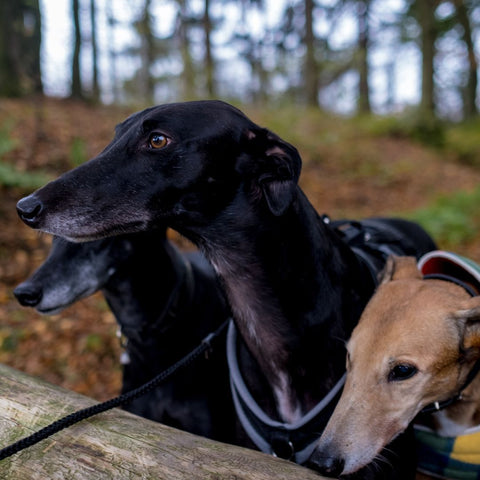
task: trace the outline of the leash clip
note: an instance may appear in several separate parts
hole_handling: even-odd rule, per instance
[[[202,341],[201,343],[206,347],[205,354],[205,359],[207,360],[209,359],[209,355],[212,351],[213,349],[211,344],[213,339],[215,338],[215,332],[212,332],[206,336]]]

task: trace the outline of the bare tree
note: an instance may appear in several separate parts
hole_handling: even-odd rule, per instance
[[[71,98],[79,99],[83,99],[83,90],[81,78],[80,62],[81,42],[80,14],[79,9],[80,7],[79,0],[72,0],[71,8],[72,7],[73,22],[74,44],[74,49],[72,59],[71,93]]]
[[[155,80],[151,72],[152,67],[156,59],[155,45],[155,41],[152,29],[151,4],[151,0],[145,0],[141,18],[135,25],[140,37],[140,51],[141,65],[140,70],[138,73],[138,80],[140,84],[140,89],[142,97],[149,103],[154,103],[155,84]]]
[[[318,106],[318,73],[315,52],[315,38],[313,28],[314,0],[304,0],[305,20],[305,33],[304,42],[306,50],[305,63],[305,91],[307,105]]]
[[[435,116],[434,77],[434,62],[436,51],[435,44],[437,36],[435,21],[435,11],[438,4],[438,0],[417,0],[418,10],[418,19],[421,29],[422,72],[422,82],[420,112],[422,117],[427,118]]]
[[[371,111],[369,85],[369,61],[368,57],[369,49],[369,12],[370,0],[360,0],[357,2],[358,34],[358,60],[359,82],[358,109],[359,113],[370,113]]]
[[[181,76],[181,89],[182,97],[187,100],[195,98],[196,93],[195,82],[195,70],[191,50],[191,46],[189,33],[189,26],[191,25],[190,16],[188,9],[187,0],[176,0],[178,4],[179,9],[177,17],[176,35],[178,40],[183,67],[183,72]]]
[[[12,97],[26,95],[33,93],[42,93],[42,86],[40,56],[41,34],[41,14],[38,0],[20,0],[14,2],[10,0],[0,0],[0,95]]]
[[[215,69],[214,60],[212,54],[211,36],[212,28],[212,23],[210,15],[210,0],[204,0],[203,28],[204,32],[204,48],[205,52],[204,56],[205,58],[204,62],[206,79],[206,88],[207,96],[214,99],[216,90],[215,85]]]
[[[464,92],[464,118],[468,119],[478,115],[478,110],[476,104],[476,98],[478,82],[478,73],[477,75],[478,63],[476,57],[471,24],[467,6],[464,0],[454,0],[458,21],[463,31],[463,40],[467,48],[468,68],[468,72],[467,81]]]
[[[100,90],[98,78],[98,50],[97,39],[96,16],[96,11],[95,0],[90,0],[90,10],[91,32],[92,59],[92,97],[94,101],[98,101],[100,98]]]

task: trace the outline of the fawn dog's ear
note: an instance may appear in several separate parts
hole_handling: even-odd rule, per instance
[[[471,360],[480,358],[480,296],[474,296],[466,302],[465,307],[459,310],[454,313],[454,318],[459,325],[463,327],[463,339],[462,346],[467,356],[467,360]]]
[[[420,279],[423,277],[417,267],[417,261],[415,257],[390,255],[387,259],[384,269],[379,274],[378,279],[380,284],[384,284],[390,281],[395,280],[411,278]]]
[[[278,216],[283,215],[291,204],[295,196],[301,168],[301,159],[297,149],[268,130],[261,128],[253,128],[244,133],[244,141],[247,146],[245,150],[239,157],[237,163],[237,170],[245,179],[248,183],[252,194],[257,198],[262,197],[265,201],[267,206],[273,215]]]

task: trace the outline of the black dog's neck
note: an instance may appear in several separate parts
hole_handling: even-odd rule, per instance
[[[180,339],[182,331],[187,339],[189,335],[189,327],[175,318],[174,308],[189,308],[192,301],[193,294],[187,284],[187,275],[194,275],[186,270],[191,267],[171,243],[163,238],[150,248],[141,243],[133,248],[134,254],[129,257],[127,263],[119,265],[117,270],[102,290],[107,301],[119,325],[129,340],[131,346],[148,344],[154,341],[157,359],[163,354],[173,348],[171,341],[172,336]],[[144,348],[143,354],[147,355],[148,349]],[[180,318],[190,318],[181,314]],[[162,348],[163,343],[166,348]]]
[[[343,345],[348,338],[370,293],[361,278],[361,267],[353,253],[319,217],[299,188],[298,195],[287,213],[280,217],[254,218],[258,209],[243,209],[242,224],[228,225],[229,212],[211,229],[206,232],[200,243],[223,282],[241,335],[270,383],[280,415],[286,421],[294,421],[319,401],[343,374],[345,353]],[[230,215],[238,220],[238,216]]]

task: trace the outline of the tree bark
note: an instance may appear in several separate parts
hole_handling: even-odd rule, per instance
[[[95,102],[98,102],[100,98],[100,88],[98,78],[98,50],[97,39],[96,16],[96,11],[95,0],[90,0],[90,10],[91,32],[92,58],[92,97]]]
[[[478,63],[476,57],[471,25],[467,8],[465,4],[464,0],[455,0],[455,4],[458,20],[463,29],[463,40],[467,48],[468,62],[468,76],[464,94],[464,118],[469,119],[478,115],[478,110],[476,104],[476,98],[478,82],[478,73],[477,75]]]
[[[81,40],[80,18],[79,13],[79,0],[72,0],[73,27],[74,39],[74,49],[72,59],[71,97],[77,99],[83,99],[83,91],[81,77],[80,62]]]
[[[206,86],[207,98],[214,98],[216,94],[215,83],[215,68],[212,53],[211,38],[212,24],[210,14],[210,0],[204,0],[204,11],[203,20],[204,40],[205,58],[204,62],[205,64]]]
[[[305,78],[306,100],[307,104],[313,106],[318,106],[318,77],[316,60],[315,55],[315,38],[313,28],[313,22],[314,0],[305,0],[304,4],[305,12],[305,37],[304,41],[306,49],[305,68]]]
[[[182,83],[181,84],[182,89],[181,93],[184,100],[191,100],[196,97],[195,72],[191,51],[188,26],[189,22],[187,22],[188,14],[186,0],[177,0],[179,7],[179,13],[177,21],[177,33],[180,46],[180,50],[183,67],[183,72],[181,78]]]
[[[419,14],[419,19],[421,30],[422,69],[422,84],[420,110],[421,117],[426,119],[435,117],[434,76],[434,60],[436,51],[435,46],[436,37],[435,18],[435,11],[437,4],[437,0],[418,0]]]
[[[368,18],[369,14],[369,8],[370,0],[360,0],[357,5],[358,13],[358,56],[359,64],[358,68],[359,74],[358,110],[359,114],[367,114],[371,112],[370,96],[369,89],[369,66],[368,62],[369,40],[369,22]]]
[[[31,94],[43,94],[41,74],[40,56],[41,36],[41,14],[38,0],[21,0],[17,1],[5,0],[0,0],[0,96],[13,97],[18,97]]]
[[[141,97],[146,100],[148,104],[154,104],[155,88],[155,80],[152,75],[151,70],[156,58],[154,40],[152,29],[152,20],[150,12],[151,6],[151,0],[145,0],[145,3],[142,17],[138,25],[138,28],[141,41],[140,49],[141,65],[139,73],[140,91]]]

